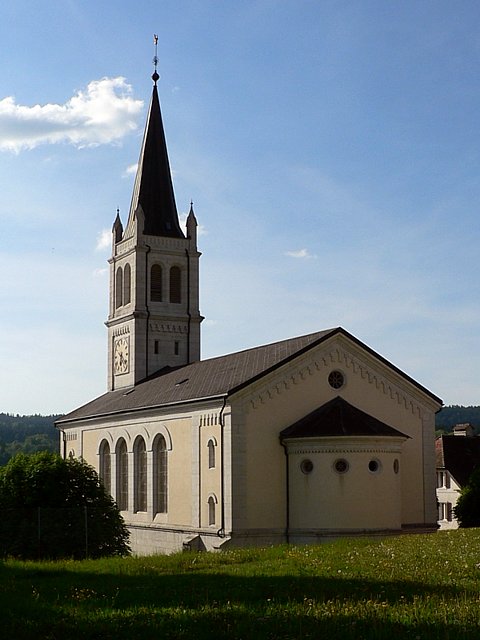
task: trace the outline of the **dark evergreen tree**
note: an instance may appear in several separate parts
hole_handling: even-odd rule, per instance
[[[471,475],[467,484],[462,489],[454,511],[455,516],[462,528],[475,527],[480,527],[480,466]]]
[[[29,455],[18,453],[0,470],[0,507],[2,514],[0,521],[0,555],[26,558],[99,557],[113,555],[125,555],[129,553],[128,539],[129,535],[116,504],[101,483],[95,470],[84,462],[76,459],[63,459],[57,454],[45,452]]]

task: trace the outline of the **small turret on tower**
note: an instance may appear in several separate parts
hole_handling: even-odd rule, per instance
[[[112,228],[113,240],[113,245],[114,245],[119,242],[122,238],[123,234],[123,226],[121,222],[119,209],[117,207],[117,214]]]
[[[187,238],[191,240],[194,246],[196,246],[197,240],[197,230],[198,224],[194,213],[193,206],[193,201],[190,204],[190,210],[186,222]]]
[[[108,390],[130,387],[165,367],[178,367],[200,359],[200,325],[203,319],[199,310],[199,259],[201,254],[197,249],[197,223],[192,204],[187,219],[187,239],[180,227],[175,200],[157,89],[158,74],[156,70],[157,59],[155,55],[155,71],[152,77],[154,84],[134,186],[128,220],[124,230],[118,212],[112,230],[113,247],[110,262],[110,309],[106,324],[109,331]]]

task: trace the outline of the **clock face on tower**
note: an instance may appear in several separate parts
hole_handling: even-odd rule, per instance
[[[128,373],[129,369],[129,338],[125,337],[115,339],[114,346],[114,370],[115,374],[121,374]]]

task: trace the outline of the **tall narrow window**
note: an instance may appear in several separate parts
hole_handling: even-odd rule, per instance
[[[135,440],[134,449],[134,512],[147,511],[147,458],[145,442],[143,438],[140,436]]]
[[[124,290],[123,299],[123,304],[125,305],[131,303],[131,269],[130,264],[126,263],[124,270],[124,275],[123,292]]]
[[[162,435],[158,435],[154,440],[153,451],[153,474],[154,506],[154,513],[166,513],[168,505],[168,462],[166,442]]]
[[[117,482],[116,493],[116,499],[117,505],[120,510],[128,510],[128,459],[127,446],[125,441],[122,437],[119,441],[116,448],[116,478]]]
[[[154,264],[151,269],[150,295],[151,301],[158,302],[162,301],[162,268],[159,264]]]
[[[181,272],[180,267],[174,266],[170,268],[170,303],[181,303]]]
[[[215,506],[216,504],[216,500],[214,496],[210,496],[208,499],[208,524],[211,525],[215,525],[215,520],[216,516],[215,512],[216,510]]]
[[[115,287],[115,308],[120,308],[123,304],[123,271],[121,267],[118,267],[116,272]]]
[[[102,483],[106,490],[110,494],[111,492],[111,463],[110,448],[109,443],[105,440],[103,440],[100,446],[99,453],[99,473]]]
[[[210,468],[214,468],[215,466],[215,444],[214,442],[211,438],[208,442],[208,467]]]

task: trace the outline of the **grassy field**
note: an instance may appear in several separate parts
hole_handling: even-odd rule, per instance
[[[317,547],[277,547],[268,549],[235,551],[221,554],[183,554],[167,557],[117,559],[94,561],[42,563],[10,561],[0,564],[0,638],[72,639],[183,638],[236,639],[339,638],[343,639],[411,638],[418,640],[433,638],[480,638],[480,530],[464,530],[423,536],[419,535],[375,540],[344,540]]]

